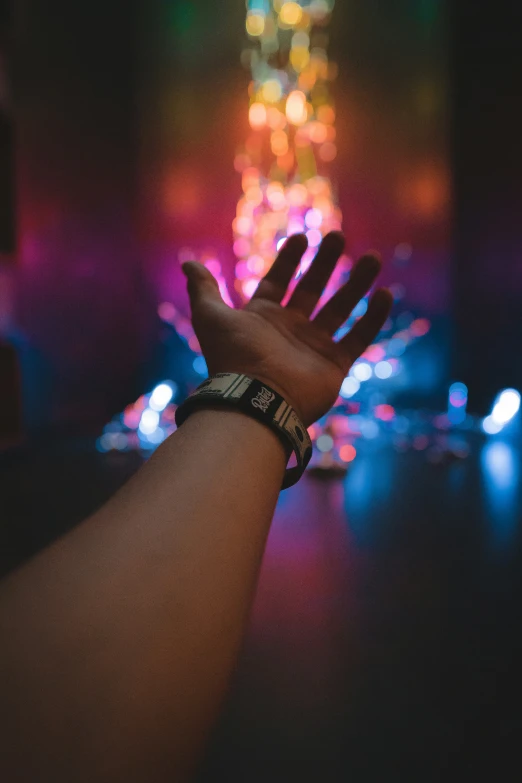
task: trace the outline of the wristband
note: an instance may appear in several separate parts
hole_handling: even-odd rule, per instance
[[[241,374],[231,373],[218,373],[205,381],[177,408],[175,416],[178,428],[196,410],[210,404],[234,407],[268,426],[279,436],[285,446],[289,459],[294,452],[297,463],[296,467],[287,468],[282,488],[285,489],[297,483],[304,472],[312,456],[312,443],[307,431],[292,407],[285,401],[283,397],[267,385],[260,381]]]

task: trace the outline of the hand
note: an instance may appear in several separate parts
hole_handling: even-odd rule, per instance
[[[251,299],[242,310],[232,309],[223,302],[215,279],[204,266],[196,262],[187,262],[182,267],[187,277],[193,324],[211,375],[220,372],[242,373],[259,379],[279,392],[294,408],[307,427],[328,411],[336,401],[342,383],[354,361],[364,352],[378,334],[391,309],[392,297],[386,289],[378,289],[371,299],[366,313],[339,342],[334,342],[332,338],[373,283],[380,270],[380,260],[373,254],[364,255],[354,267],[348,282],[339,289],[312,320],[309,320],[344,249],[343,234],[333,232],[325,237],[311,266],[298,283],[286,307],[280,306],[307,246],[305,235],[296,235],[289,238]]]

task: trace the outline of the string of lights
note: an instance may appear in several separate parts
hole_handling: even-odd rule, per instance
[[[334,0],[303,0],[299,2],[280,0],[248,0],[246,18],[247,43],[240,58],[250,72],[248,119],[250,130],[243,147],[235,155],[234,168],[241,177],[241,191],[233,224],[235,264],[235,294],[243,301],[248,301],[287,237],[297,233],[306,233],[309,245],[294,279],[294,285],[309,266],[324,235],[342,227],[342,217],[331,176],[331,165],[337,154],[334,104],[330,88],[337,75],[337,66],[328,59],[328,28],[334,8]],[[501,432],[519,412],[520,394],[513,389],[501,392],[490,415],[482,421],[467,412],[468,390],[462,382],[450,387],[447,412],[435,414],[417,411],[399,412],[389,403],[385,394],[389,381],[403,372],[409,348],[430,331],[430,321],[407,312],[397,312],[387,321],[376,343],[355,363],[344,381],[334,410],[309,429],[315,448],[311,468],[326,473],[344,472],[357,455],[357,440],[390,440],[397,450],[426,450],[433,463],[468,455],[467,435],[478,431],[492,436]],[[102,451],[137,449],[150,452],[175,430],[174,415],[182,382],[162,381],[149,395],[144,395],[106,426],[97,446]],[[183,379],[186,386],[194,388],[208,372],[191,324],[173,304],[165,301],[158,308],[159,317],[174,328],[192,355],[193,379]],[[353,260],[343,255],[324,293],[325,300],[349,278]],[[202,260],[217,280],[224,300],[233,307],[232,299],[218,258]],[[367,297],[361,301],[337,336],[342,337],[369,306]],[[397,309],[406,292],[401,285],[391,286]],[[398,250],[406,258],[411,255],[411,247],[405,245]]]

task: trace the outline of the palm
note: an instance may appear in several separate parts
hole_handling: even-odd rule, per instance
[[[332,337],[370,286],[379,271],[379,261],[373,256],[365,256],[354,269],[349,282],[339,290],[311,322],[310,317],[342,251],[343,243],[340,234],[330,234],[325,239],[314,262],[297,286],[286,308],[280,305],[306,246],[304,238],[300,236],[292,237],[286,244],[251,300],[243,310],[234,310],[224,305],[220,298],[212,297],[193,307],[193,322],[211,374],[218,372],[240,372],[257,378],[272,386],[290,402],[307,425],[324,415],[335,402],[343,379],[352,363],[368,346],[380,329],[389,312],[390,297],[388,292],[378,292],[373,298],[367,313],[342,341],[334,342]]]

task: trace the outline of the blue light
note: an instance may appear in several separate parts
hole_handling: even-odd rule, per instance
[[[356,379],[352,377],[349,377],[344,380],[340,390],[340,394],[343,398],[348,399],[352,397],[359,391],[360,387],[360,382]]]
[[[193,363],[193,367],[196,372],[197,373],[202,376],[208,376],[208,370],[207,365],[205,360],[203,356],[199,356],[194,359]]]
[[[388,350],[389,354],[396,357],[400,356],[404,353],[406,349],[406,345],[405,341],[400,338],[392,338],[389,342],[388,346]]]
[[[360,429],[362,436],[367,439],[376,439],[379,435],[379,425],[374,421],[370,419],[361,422]]]
[[[333,438],[329,435],[324,434],[320,436],[317,440],[316,444],[318,450],[324,453],[331,451],[334,447],[334,443]]]
[[[488,416],[483,419],[481,427],[486,434],[491,435],[498,434],[502,429],[502,425],[497,423],[493,420],[492,416]]]
[[[367,311],[368,307],[368,303],[365,299],[359,300],[359,302],[351,313],[351,317],[356,317],[354,318],[362,317]]]
[[[496,544],[503,547],[511,545],[519,528],[519,516],[517,499],[519,482],[520,466],[520,458],[518,452],[508,443],[498,440],[487,442],[482,451],[481,458],[483,477],[483,483],[490,511],[488,515],[491,519],[492,531]]]
[[[389,362],[385,361],[380,361],[375,367],[374,371],[377,378],[382,379],[387,379],[392,376],[393,372],[393,367]]]
[[[150,408],[155,411],[163,411],[171,401],[173,397],[175,384],[164,382],[155,387],[151,395],[149,403]]]
[[[143,413],[139,425],[139,431],[144,435],[148,436],[155,431],[159,424],[160,417],[159,413],[147,407]]]
[[[521,397],[520,393],[514,389],[505,389],[498,396],[491,414],[491,417],[496,424],[503,426],[513,419],[520,409]]]
[[[365,362],[361,362],[353,366],[352,371],[351,371],[353,375],[358,381],[363,382],[368,381],[372,376],[373,372],[371,366]]]

